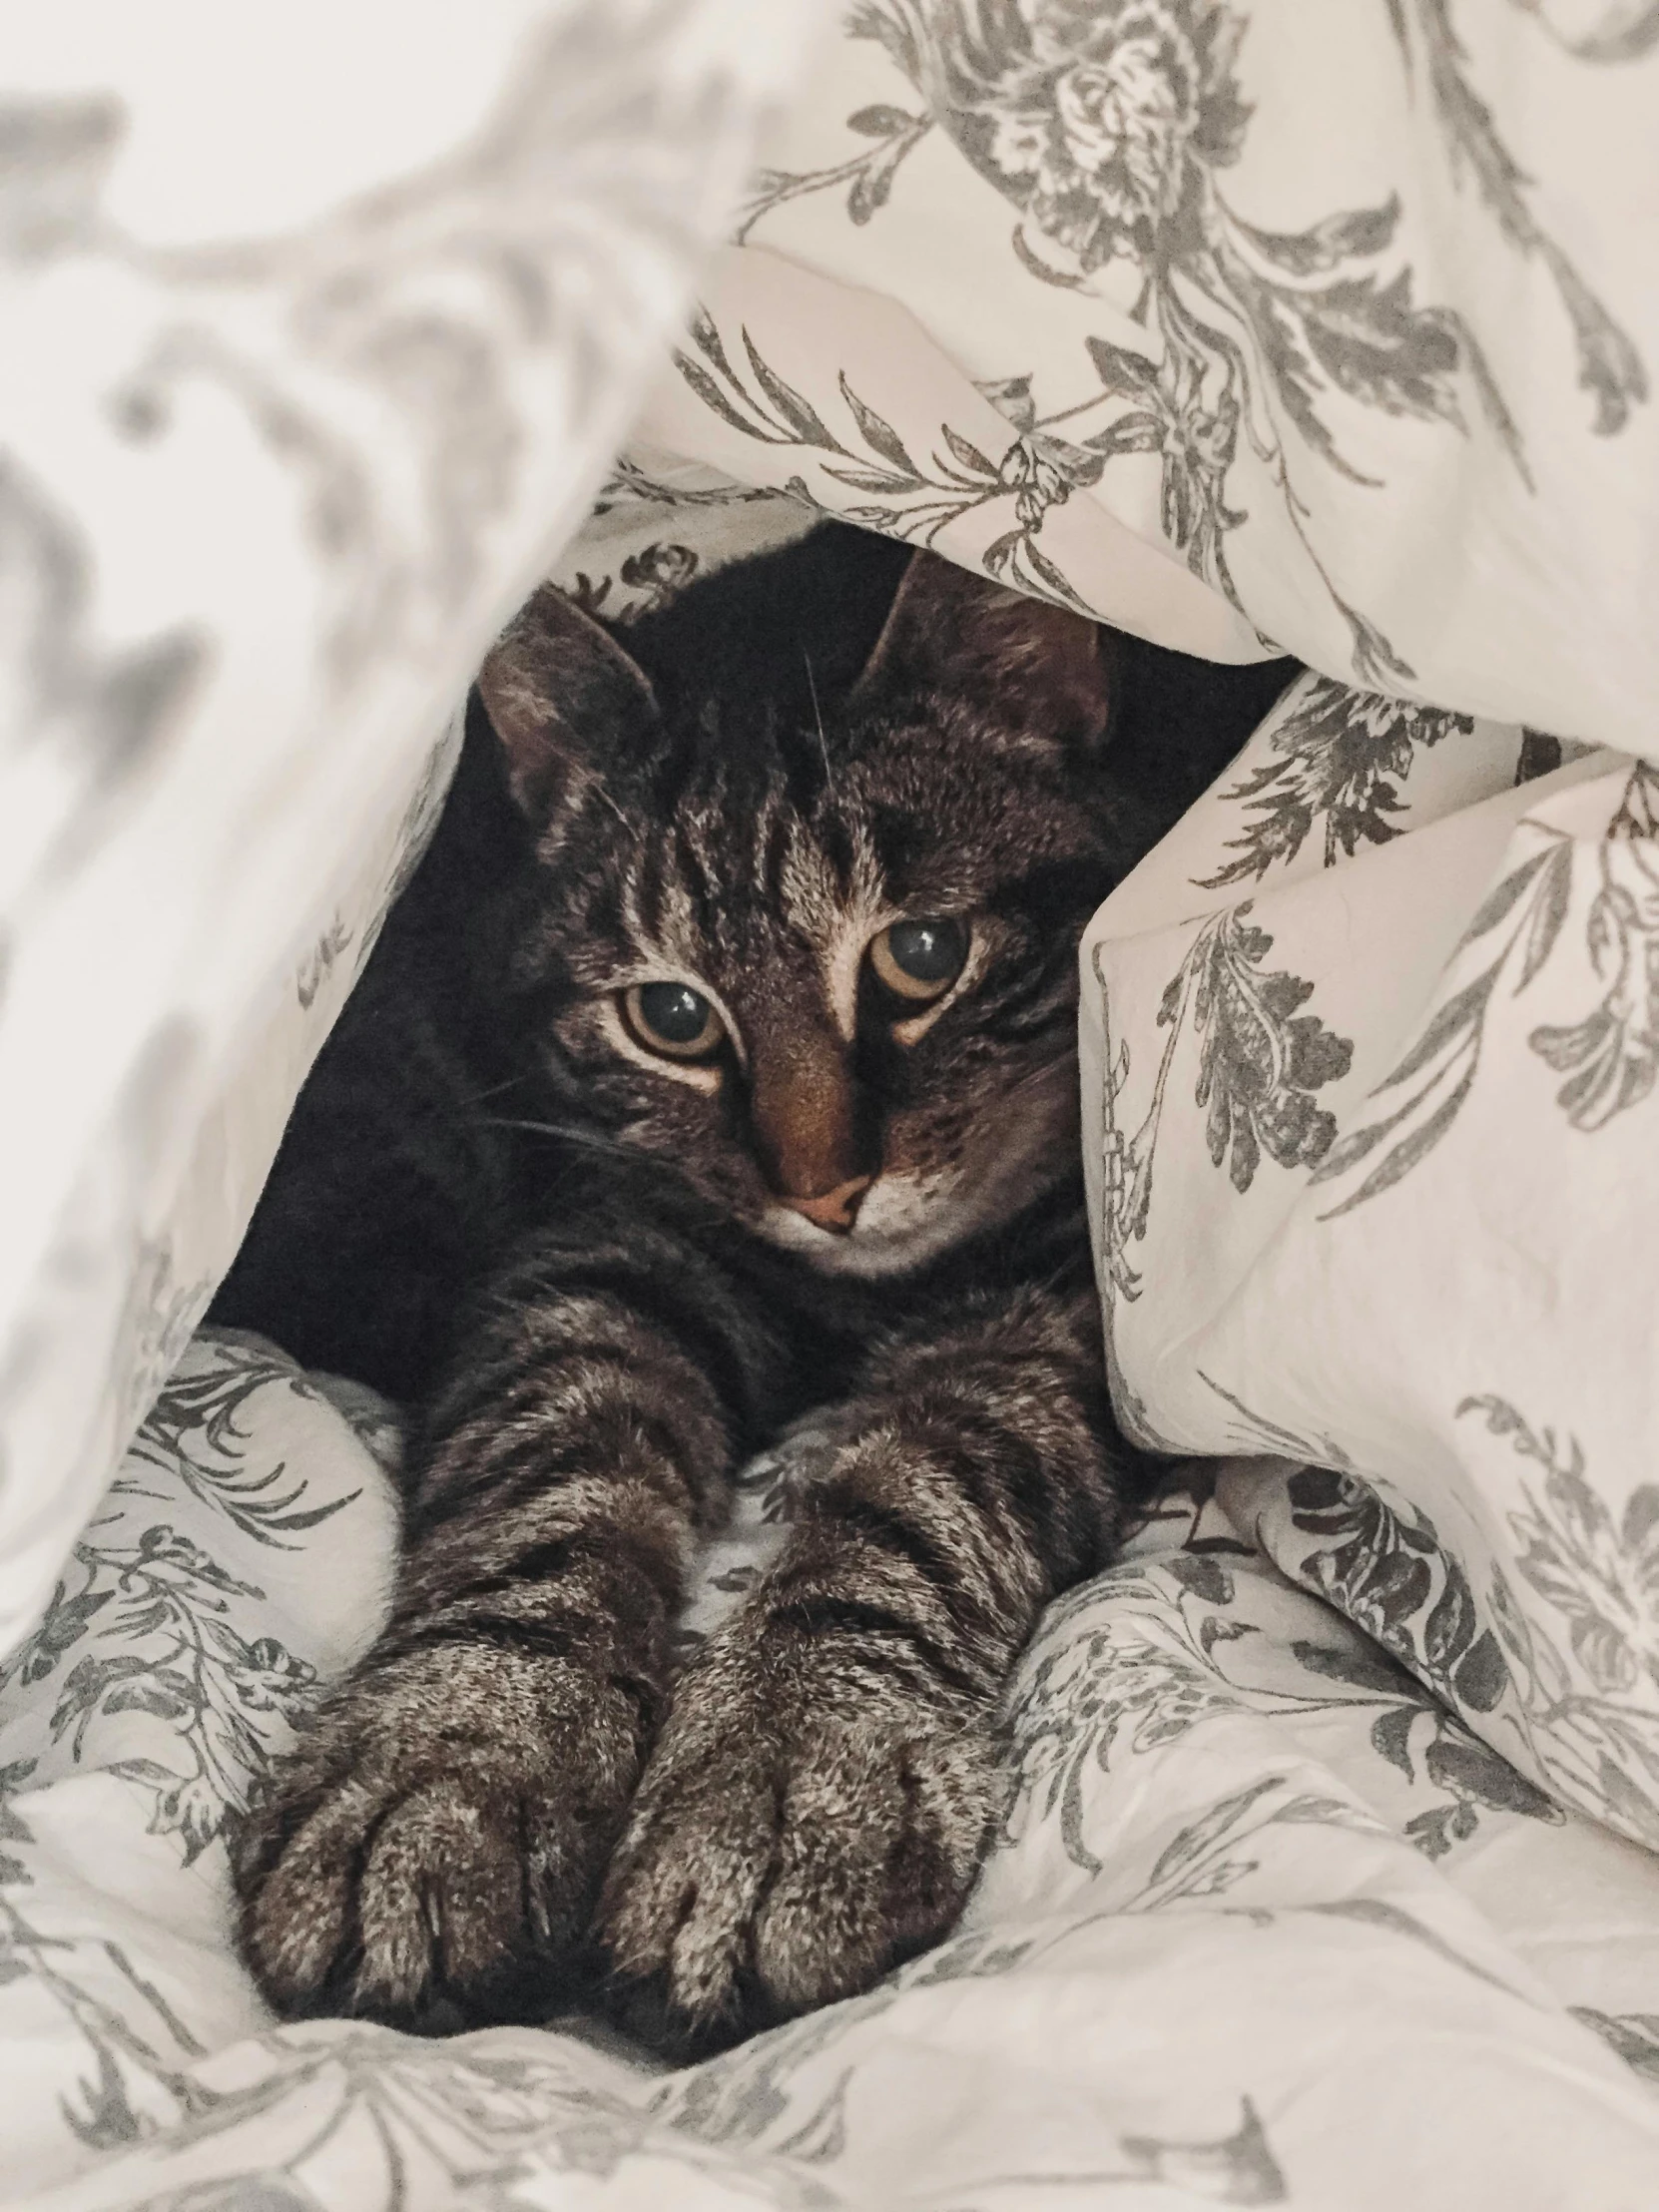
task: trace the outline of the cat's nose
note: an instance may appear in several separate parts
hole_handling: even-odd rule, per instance
[[[873,1179],[867,1174],[848,1180],[830,1192],[816,1196],[784,1195],[783,1202],[818,1226],[833,1233],[844,1234],[852,1228],[859,1202]]]

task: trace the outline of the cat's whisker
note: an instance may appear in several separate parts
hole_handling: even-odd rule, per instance
[[[543,1136],[637,1166],[647,1164],[649,1156],[639,1147],[609,1136],[586,1125],[526,1118],[498,1117],[480,1117],[480,1125]],[[727,1218],[720,1208],[700,1193],[682,1191],[679,1202],[696,1218],[716,1224]]]
[[[804,649],[803,660],[806,670],[822,757],[824,761],[827,791],[832,795],[834,791],[834,781],[830,759],[827,739],[811,656]]]
[[[1068,1048],[1029,1070],[1000,1093],[1000,1101],[1004,1104],[1021,1096],[1024,1092],[1052,1081],[1056,1075],[1075,1068],[1075,1053]]]
[[[633,828],[627,816],[616,799],[604,785],[596,782],[590,788],[592,796],[599,798],[615,817],[626,832]]]
[[[513,1117],[478,1117],[482,1126],[543,1136],[587,1147],[617,1157],[632,1158],[637,1156],[634,1149],[622,1144],[598,1131],[580,1125]]]
[[[514,1076],[492,1085],[457,1102],[456,1113],[467,1113],[489,1100],[513,1089],[521,1082],[522,1077]]]

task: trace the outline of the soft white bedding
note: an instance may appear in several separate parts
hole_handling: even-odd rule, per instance
[[[274,2029],[229,1947],[222,1818],[282,1739],[294,1704],[374,1632],[395,1534],[372,1409],[339,1392],[360,1428],[286,1365],[251,1344],[200,1342],[185,1357],[0,1694],[0,1761],[10,1787],[0,1888],[0,2047],[5,2059],[6,2202],[123,2211],[411,2212],[427,2207],[883,2207],[1192,2206],[1618,2208],[1648,2205],[1659,2164],[1659,1875],[1650,1856],[1548,1803],[1362,1636],[1243,1542],[1222,1500],[1257,1495],[1258,1474],[1203,1467],[1109,1574],[1057,1606],[1021,1667],[1008,1704],[1016,1795],[961,1932],[874,1991],[699,2067],[667,2074],[579,2027],[486,2032],[434,2044],[342,2022]],[[690,1634],[733,1600],[813,1466],[813,1434],[748,1470],[737,1529],[705,1562]]]
[[[0,26],[0,2193],[109,2208],[814,2204],[1619,2208],[1659,2200],[1659,876],[1657,288],[1659,13],[1652,0],[865,0],[828,33],[677,362],[659,379],[599,515],[563,554],[812,12],[768,0],[503,0],[448,14],[304,0],[274,15],[88,2]],[[235,1247],[296,1088],[442,796],[455,696],[499,618],[543,569],[614,613],[828,508],[1198,653],[1248,659],[1272,637],[1317,671],[1089,933],[1083,1009],[1087,1167],[1122,1415],[1201,1459],[1195,1496],[1047,1623],[1011,1700],[1017,1797],[963,1933],[870,1997],[672,2077],[566,2028],[426,2045],[339,2024],[273,2032],[227,1944],[221,1824],[314,1686],[370,1636],[393,1537],[375,1458],[330,1402],[252,1350],[190,1349],[107,1499],[108,1478]],[[711,1562],[710,1583],[742,1580],[753,1531]]]
[[[463,10],[327,0],[229,11],[208,0],[75,0],[0,16],[0,1649],[26,1631],[144,1409],[236,1250],[301,1076],[363,951],[360,934],[419,810],[436,742],[488,643],[586,512],[749,160],[758,117],[787,79],[810,9],[760,0],[478,0]]]

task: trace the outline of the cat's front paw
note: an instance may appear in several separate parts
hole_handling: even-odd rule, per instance
[[[450,1645],[371,1665],[325,1704],[268,1796],[239,1821],[230,1840],[244,1954],[274,2008],[291,2017],[340,2012],[426,2030],[538,2015],[568,1995],[601,1877],[639,1770],[643,1741],[639,1709],[618,1687],[573,1664],[527,1659],[483,1645]]]
[[[995,1739],[979,1719],[927,1695],[846,1696],[847,1682],[769,1667],[763,1654],[716,1653],[684,1679],[607,1877],[597,1926],[611,1963],[611,2008],[636,2035],[677,2055],[690,2055],[870,1986],[886,1969],[944,1935],[963,1907],[1002,1796],[1002,1775]]]

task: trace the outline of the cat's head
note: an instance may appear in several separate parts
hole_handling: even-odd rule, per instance
[[[734,683],[730,665],[713,695],[689,666],[654,686],[617,639],[548,587],[536,595],[491,654],[479,682],[541,860],[533,911],[517,946],[515,984],[554,1100],[619,1143],[670,1164],[723,1213],[819,1269],[873,1277],[901,1272],[1012,1216],[1077,1164],[1076,950],[1083,924],[1114,878],[1119,848],[1098,766],[1110,703],[1108,665],[1094,625],[916,553],[862,674],[827,697],[813,684]]]

